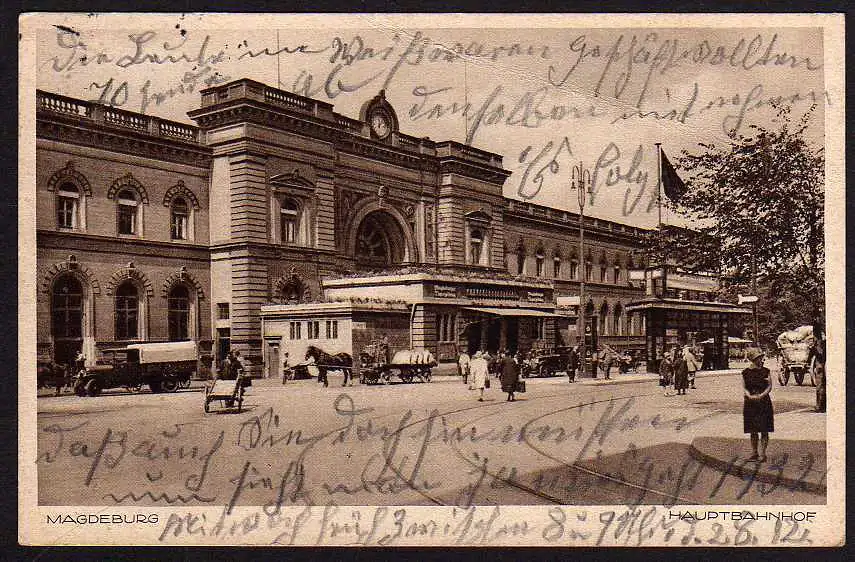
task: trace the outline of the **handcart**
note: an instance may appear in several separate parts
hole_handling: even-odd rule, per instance
[[[239,375],[237,379],[231,380],[218,379],[214,381],[213,385],[206,387],[204,409],[207,414],[210,410],[210,403],[219,399],[225,408],[232,408],[237,404],[237,413],[241,412],[244,393],[244,375]]]

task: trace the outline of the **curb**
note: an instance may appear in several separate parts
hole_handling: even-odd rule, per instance
[[[703,452],[696,445],[696,441],[701,438],[694,439],[689,448],[690,455],[696,460],[725,473],[747,480],[785,486],[792,491],[798,490],[816,494],[827,495],[827,485],[819,484],[796,479],[760,469],[761,464],[752,462],[746,459],[725,460]]]

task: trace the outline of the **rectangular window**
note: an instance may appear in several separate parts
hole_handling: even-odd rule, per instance
[[[226,303],[217,303],[217,318],[220,320],[228,320],[230,317],[230,305],[227,301]]]
[[[297,340],[301,339],[301,332],[302,322],[289,322],[289,339],[293,340]]]
[[[326,321],[326,339],[338,339],[338,321]]]
[[[136,233],[136,216],[137,208],[129,205],[120,204],[118,207],[118,233],[125,235],[132,235]]]
[[[561,259],[556,257],[553,261],[554,261],[554,278],[560,278],[561,272]]]
[[[607,267],[604,265],[600,267],[600,282],[606,282],[607,280]]]
[[[173,211],[171,221],[171,238],[174,240],[186,240],[188,236],[187,233],[187,226],[188,218],[186,214],[174,212]]]
[[[307,339],[320,339],[320,321],[308,321],[307,324],[308,333],[307,335]]]
[[[614,269],[614,283],[616,283],[617,284],[621,282],[621,268],[616,266]]]
[[[578,279],[578,263],[574,261],[571,261],[570,266],[570,278],[573,279]]]
[[[283,213],[282,215],[281,230],[281,235],[282,243],[288,244],[292,244],[296,242],[297,225],[296,216]]]
[[[62,228],[69,228],[71,229],[76,227],[77,203],[76,199],[69,197],[64,197],[60,196],[58,199],[57,216],[58,226]]]
[[[587,262],[585,265],[585,275],[586,281],[593,281],[593,268],[591,263]]]
[[[537,257],[536,258],[536,276],[538,277],[542,277],[543,275],[544,260],[543,257],[539,256]]]

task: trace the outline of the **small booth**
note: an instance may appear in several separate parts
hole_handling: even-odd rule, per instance
[[[659,363],[667,350],[680,345],[703,345],[705,357],[704,366],[713,369],[726,369],[729,365],[730,334],[742,333],[746,319],[750,319],[753,309],[713,300],[718,288],[718,280],[713,276],[682,271],[674,266],[651,267],[644,271],[644,280],[647,294],[645,298],[625,305],[626,312],[643,314],[645,324],[645,345],[648,372],[658,372]]]

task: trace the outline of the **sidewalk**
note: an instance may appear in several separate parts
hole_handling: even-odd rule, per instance
[[[815,413],[812,408],[806,407],[798,410],[775,414],[775,431],[771,432],[767,452],[767,461],[763,463],[747,460],[752,453],[749,435],[742,432],[742,414],[723,414],[715,418],[715,427],[710,429],[710,435],[695,437],[690,448],[691,455],[697,460],[717,469],[749,481],[756,481],[819,494],[826,494],[827,449],[826,434],[826,413]]]

